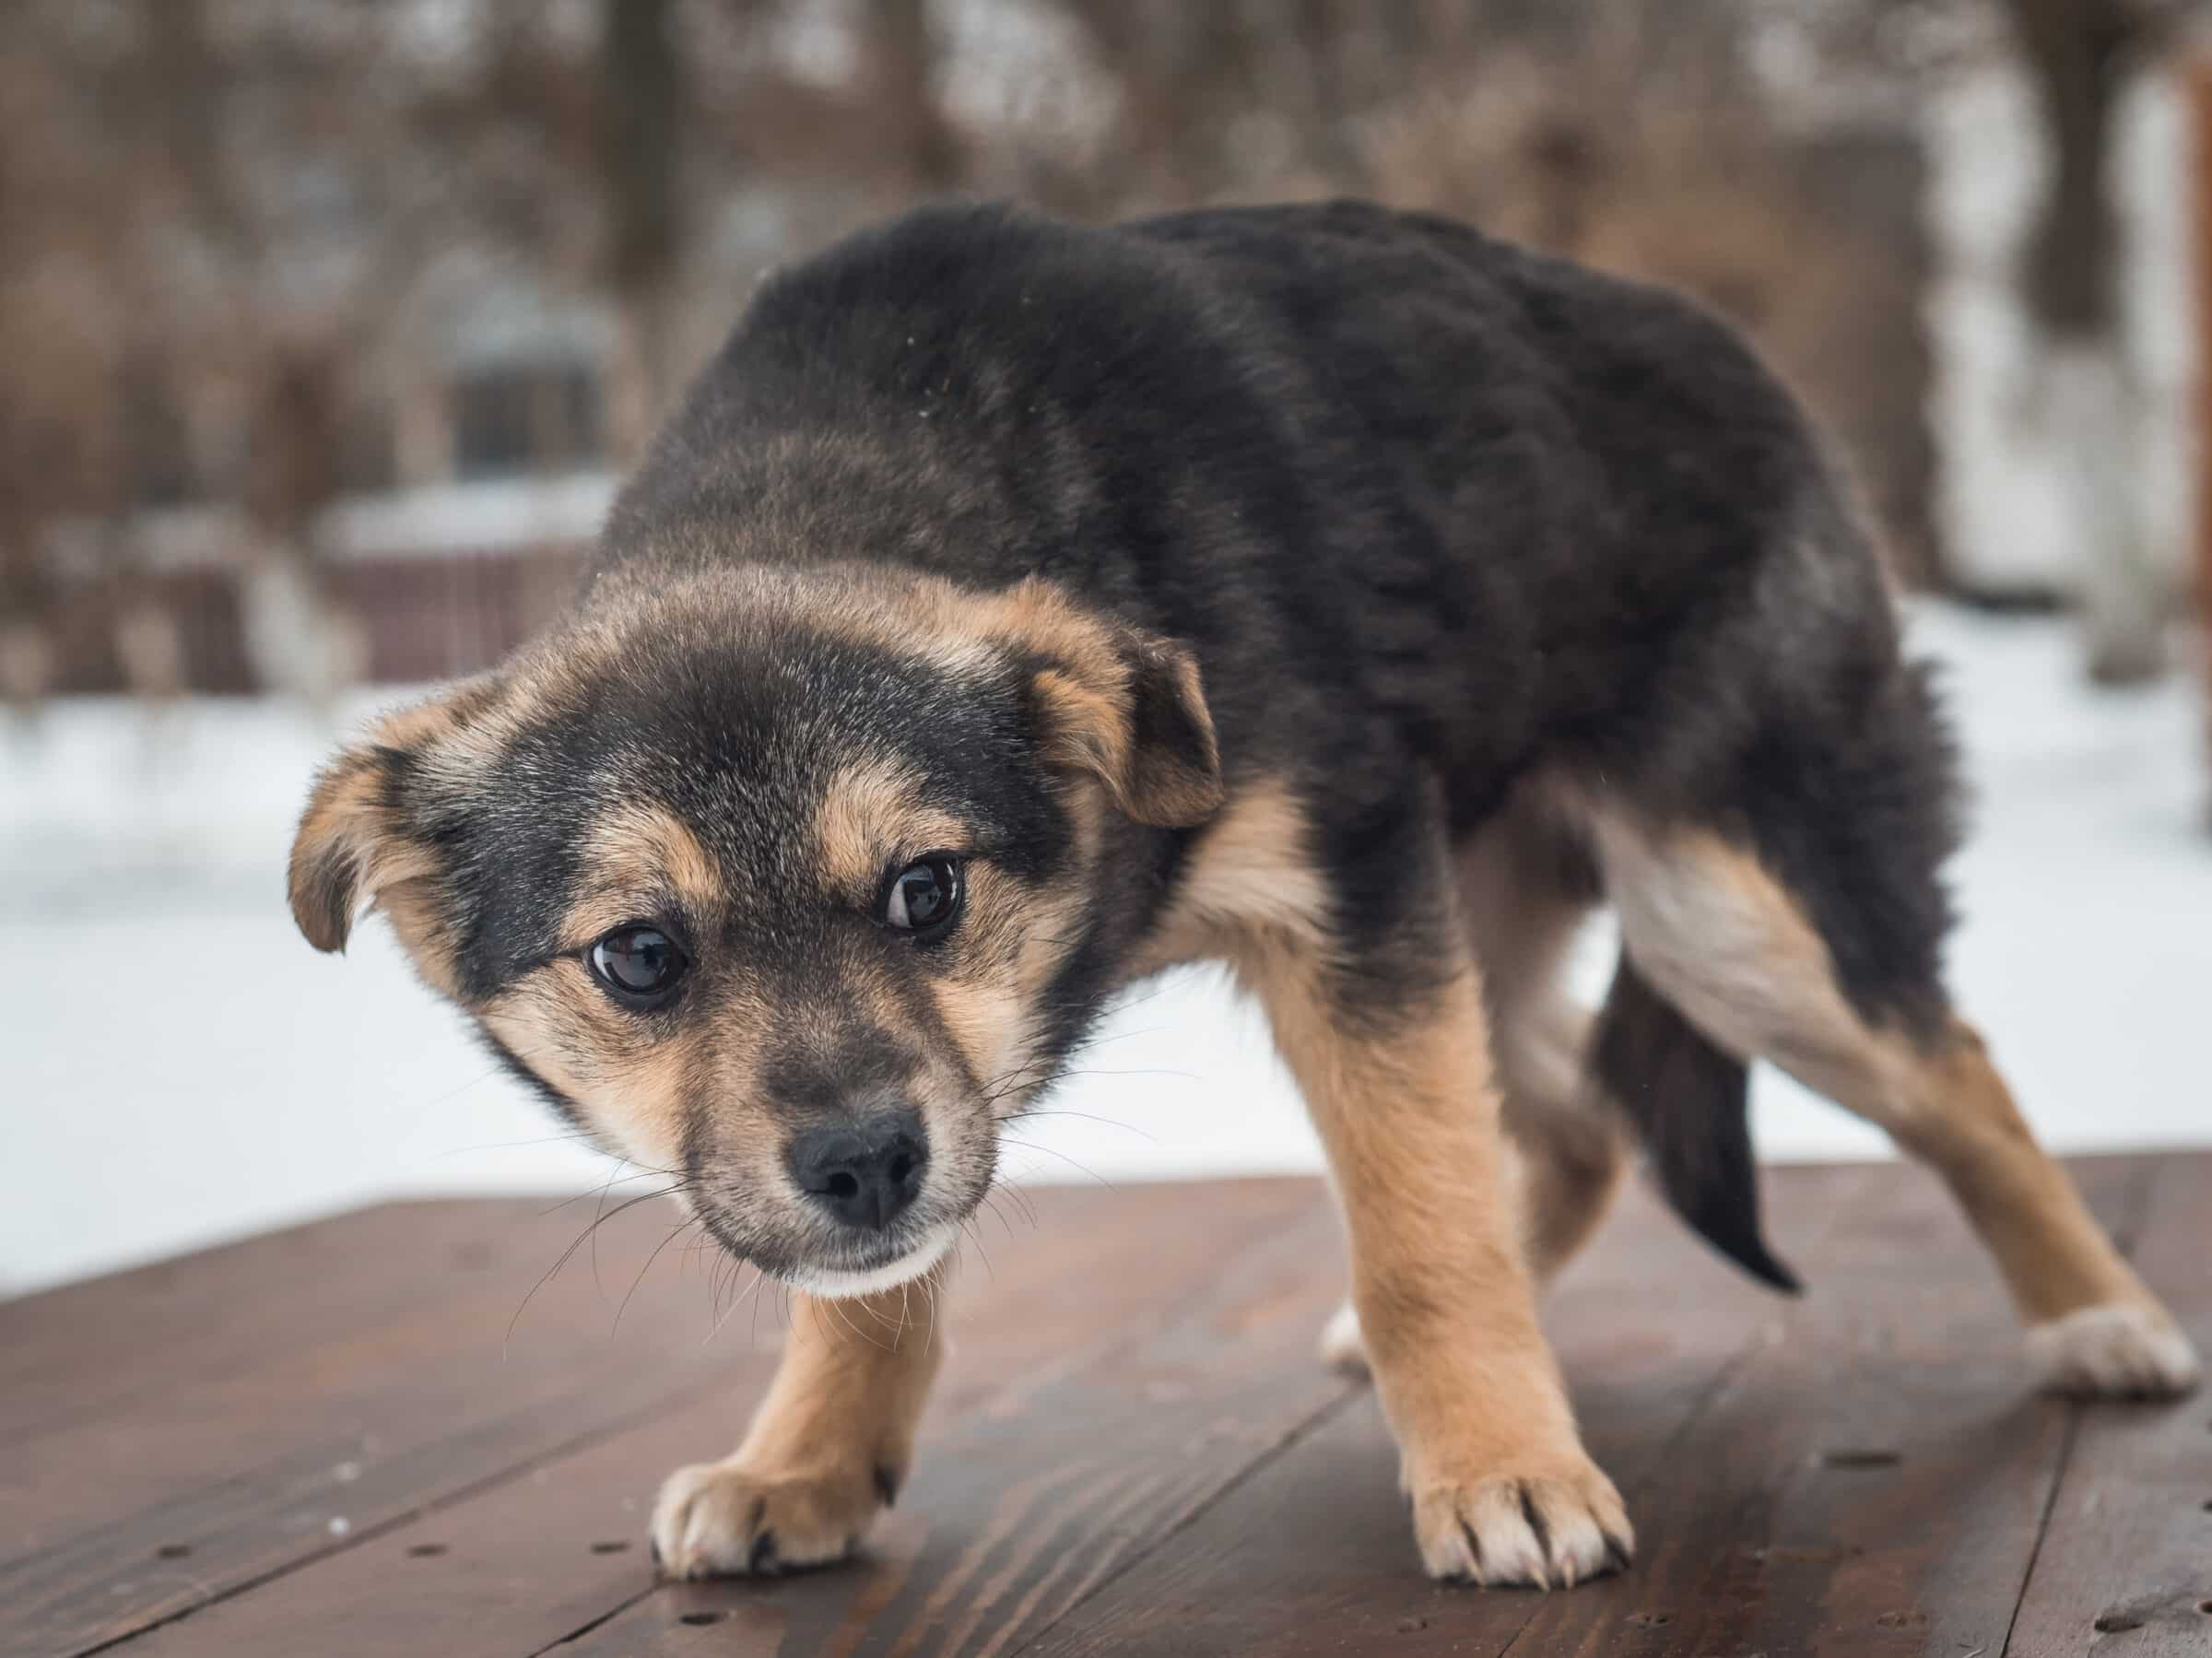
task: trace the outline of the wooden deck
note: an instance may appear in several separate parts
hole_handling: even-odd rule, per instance
[[[1745,1283],[1636,1194],[1547,1309],[1594,1450],[1626,1492],[1643,1546],[1632,1573],[1564,1594],[1444,1590],[1420,1578],[1373,1400],[1315,1366],[1312,1340],[1342,1290],[1337,1226],[1320,1187],[1298,1180],[1039,1192],[988,1218],[952,1318],[958,1335],[916,1472],[860,1565],[771,1583],[656,1584],[642,1527],[660,1475],[730,1447],[770,1370],[781,1311],[771,1292],[732,1309],[714,1263],[673,1242],[658,1204],[620,1215],[523,1303],[594,1206],[494,1200],[390,1205],[0,1307],[0,1652],[161,1654],[1094,1653],[1936,1654],[2212,1654],[2212,1401],[2082,1409],[2035,1397],[1996,1280],[1930,1178],[1891,1166],[1779,1171],[1769,1188],[1775,1234],[1812,1292],[1790,1302]],[[2091,1203],[2212,1350],[2212,1156],[2088,1159],[2077,1166]]]

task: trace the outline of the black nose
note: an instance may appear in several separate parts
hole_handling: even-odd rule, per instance
[[[914,1111],[904,1110],[874,1116],[856,1123],[813,1128],[795,1135],[787,1148],[787,1163],[797,1185],[847,1226],[878,1230],[907,1208],[920,1190],[928,1157],[924,1127]]]

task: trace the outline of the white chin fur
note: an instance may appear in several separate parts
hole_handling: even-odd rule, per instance
[[[2189,1392],[2200,1376],[2199,1361],[2185,1335],[2153,1311],[2132,1303],[2110,1303],[2083,1309],[2031,1329],[2028,1335],[2030,1348],[2053,1387],[2063,1392],[2095,1396],[2167,1396]]]
[[[807,1268],[783,1276],[786,1283],[808,1295],[830,1299],[852,1299],[888,1290],[921,1276],[941,1262],[958,1240],[958,1226],[952,1223],[941,1223],[915,1248],[890,1264],[863,1272],[827,1268]]]

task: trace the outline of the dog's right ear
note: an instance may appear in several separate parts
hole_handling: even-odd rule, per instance
[[[299,929],[319,951],[344,949],[357,917],[382,890],[435,873],[437,860],[412,825],[409,794],[419,788],[431,749],[455,729],[454,697],[449,696],[385,717],[365,740],[344,748],[318,776],[296,836],[288,872],[290,906]]]
[[[1046,731],[1046,755],[1058,765],[1088,772],[1102,782],[1120,808],[1136,823],[1184,829],[1205,823],[1219,807],[1225,795],[1216,734],[1194,656],[1178,644],[1115,628],[1094,662],[1045,668],[1031,684]]]

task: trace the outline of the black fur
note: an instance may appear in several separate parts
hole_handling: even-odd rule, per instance
[[[616,508],[599,573],[732,558],[884,559],[990,586],[1038,572],[1197,653],[1230,776],[1290,775],[1325,802],[1324,861],[1348,883],[1342,925],[1372,939],[1398,931],[1406,882],[1364,878],[1375,862],[1418,856],[1421,780],[1437,781],[1454,837],[1472,831],[1538,761],[1589,774],[1665,819],[1721,825],[1751,841],[1814,911],[1851,994],[1869,1015],[1930,1019],[1947,910],[1935,870],[1954,841],[1947,744],[1900,644],[1878,564],[1797,407],[1729,329],[1676,297],[1522,251],[1441,218],[1344,205],[1200,211],[1108,229],[1070,228],[996,207],[930,208],[851,240],[769,282]]]
[[[1799,409],[1729,329],[1676,297],[1519,250],[1439,218],[1340,205],[1197,211],[1111,228],[1071,228],[995,206],[934,207],[850,240],[767,282],[616,506],[582,608],[721,566],[860,564],[925,570],[982,590],[1041,574],[1141,632],[1185,645],[1200,664],[1227,785],[1278,780],[1305,805],[1330,893],[1347,1016],[1386,1018],[1444,962],[1448,859],[1535,770],[1586,780],[1653,821],[1707,828],[1752,849],[1797,897],[1831,950],[1844,992],[1868,1017],[1927,1032],[1945,1016],[1938,957],[1949,917],[1936,872],[1954,841],[1950,753],[1921,673],[1904,661],[1878,561]],[[1067,829],[1030,766],[1023,698],[954,696],[895,656],[846,645],[671,630],[508,754],[492,818],[474,806],[447,819],[465,987],[483,995],[540,958],[586,780],[620,777],[641,752],[689,822],[727,826],[716,854],[776,892],[805,877],[774,863],[792,790],[856,710],[989,832],[991,855],[1044,865],[1065,854]],[[1651,1139],[1669,1197],[1724,1250],[1771,1282],[1790,1281],[1759,1238],[1740,1068],[1629,974],[1617,989],[1599,1063]],[[1051,992],[1052,1054],[1065,1053],[1117,981],[1120,963],[1171,898],[1191,831],[1119,825],[1113,879]],[[754,946],[789,970],[847,949],[794,909],[763,909]],[[1190,735],[1148,703],[1144,723],[1171,747]]]
[[[1799,1279],[1770,1251],[1760,1224],[1755,1161],[1748,1123],[1748,1070],[1743,1062],[1717,1047],[1659,994],[1624,956],[1619,964],[1594,1039],[1591,1067],[1638,1129],[1665,1196],[1690,1225],[1726,1256],[1762,1282],[1791,1294],[1800,1290]]]

